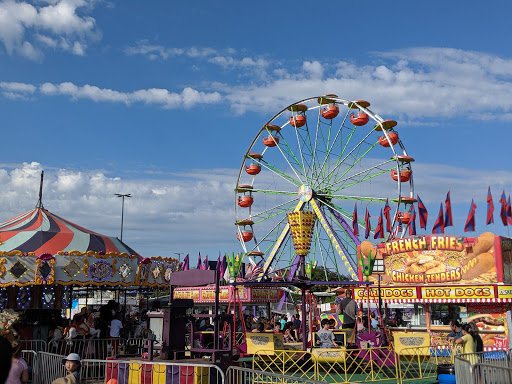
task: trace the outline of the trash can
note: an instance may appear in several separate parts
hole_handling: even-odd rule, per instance
[[[456,383],[455,374],[455,369],[453,364],[439,364],[437,368],[437,376],[439,384],[454,384]]]

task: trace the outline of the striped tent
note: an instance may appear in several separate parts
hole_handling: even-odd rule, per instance
[[[125,253],[140,256],[134,250],[116,238],[99,234],[79,226],[54,214],[43,208],[36,208],[0,224],[0,251],[8,252],[16,250],[26,254],[32,252],[37,256],[46,253],[54,255],[60,252],[78,251],[83,253],[88,251],[110,253]]]
[[[62,285],[86,286],[90,285],[99,286],[152,287],[157,286],[168,287],[171,273],[179,268],[177,259],[162,257],[143,257],[117,238],[103,235],[86,229],[60,217],[41,207],[36,208],[0,224],[0,288],[16,286],[20,287]],[[0,289],[0,309],[4,307],[2,297],[6,295]]]

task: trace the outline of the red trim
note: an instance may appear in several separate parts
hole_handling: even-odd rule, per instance
[[[494,249],[495,263],[497,275],[497,281],[499,282],[503,282],[503,262],[502,255],[501,240],[501,236],[495,236],[494,241]]]

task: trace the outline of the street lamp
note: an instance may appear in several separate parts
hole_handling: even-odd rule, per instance
[[[120,194],[116,193],[115,195],[122,198],[122,208],[121,227],[121,234],[120,239],[122,242],[123,238],[123,231],[124,213],[124,200],[126,196],[126,198],[130,198],[132,197],[131,194]]]
[[[378,299],[379,313],[382,314],[382,301],[380,284],[381,282],[381,276],[384,272],[385,274],[385,269],[384,260],[381,258],[375,260],[373,269],[373,273],[377,274],[378,278]]]

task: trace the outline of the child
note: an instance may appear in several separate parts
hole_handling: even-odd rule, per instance
[[[51,384],[80,384],[80,369],[81,365],[80,361],[80,357],[77,353],[72,353],[67,356],[67,359],[63,359],[63,363],[67,372],[68,372],[67,376],[54,380]]]
[[[318,338],[317,343],[318,345],[319,343],[322,348],[338,347],[338,345],[335,341],[335,337],[333,332],[329,329],[329,320],[327,319],[322,319],[321,324],[322,329],[316,333]]]

